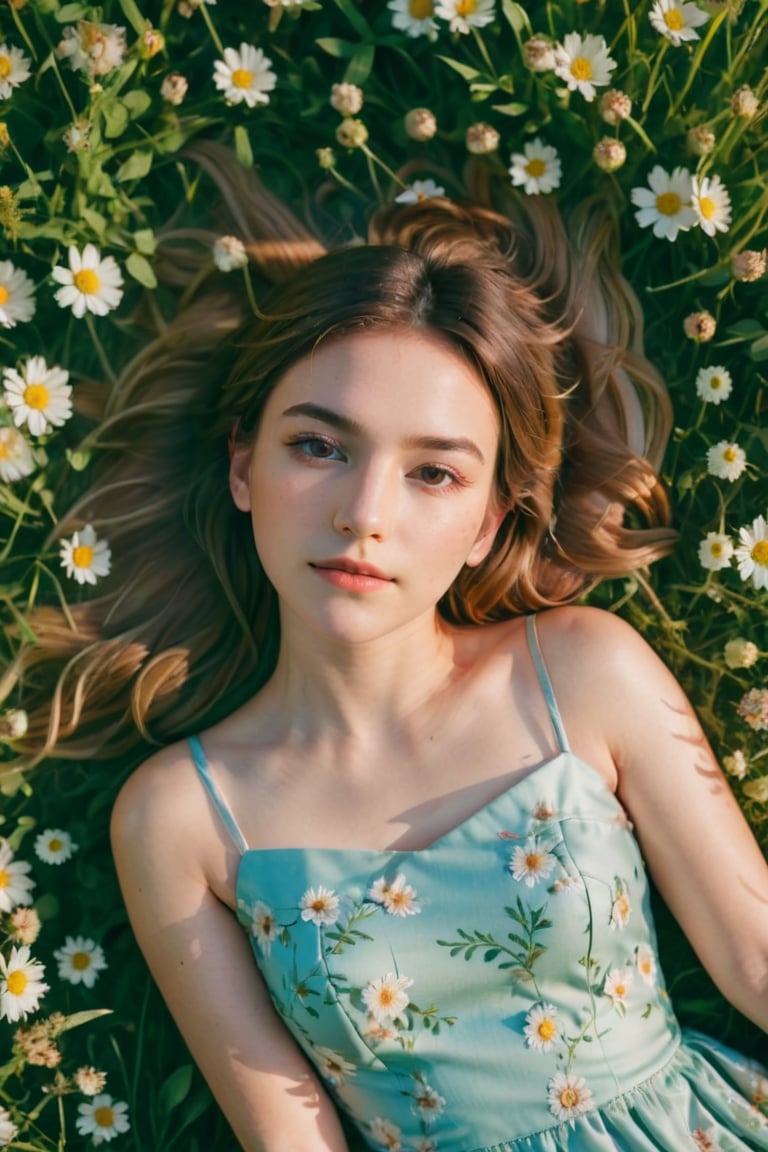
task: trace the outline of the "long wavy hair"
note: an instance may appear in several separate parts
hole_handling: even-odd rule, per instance
[[[118,755],[134,756],[217,721],[258,690],[273,671],[279,646],[277,598],[258,561],[248,516],[236,510],[228,486],[229,444],[253,439],[268,395],[288,368],[322,344],[361,331],[416,329],[439,339],[474,367],[494,400],[500,428],[496,496],[507,512],[490,555],[477,568],[464,568],[437,606],[444,619],[456,625],[478,625],[573,601],[596,581],[645,566],[673,547],[667,499],[657,474],[669,430],[670,408],[664,384],[643,354],[641,309],[619,270],[614,227],[602,206],[584,205],[565,226],[553,204],[504,192],[493,208],[490,189],[477,187],[470,202],[436,199],[378,210],[366,241],[329,250],[222,147],[196,144],[189,153],[218,183],[228,215],[227,229],[243,238],[251,263],[255,305],[221,275],[200,276],[201,253],[209,260],[213,231],[170,230],[161,245],[160,274],[183,291],[179,312],[124,369],[109,400],[105,418],[91,440],[102,455],[96,480],[57,528],[61,535],[90,522],[111,544],[115,569],[98,596],[68,608],[41,607],[31,620],[37,642],[22,647],[16,663],[19,702],[29,711],[29,730],[16,746],[22,759]]]

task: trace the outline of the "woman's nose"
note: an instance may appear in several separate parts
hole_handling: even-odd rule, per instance
[[[398,500],[397,479],[392,470],[384,465],[371,463],[354,469],[345,477],[333,522],[336,532],[360,538],[384,539],[390,534],[396,513]]]

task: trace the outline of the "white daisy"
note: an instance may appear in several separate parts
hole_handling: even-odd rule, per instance
[[[419,1080],[413,1093],[414,1111],[428,1124],[441,1115],[445,1107],[446,1101],[439,1093],[423,1080]]]
[[[428,178],[424,180],[414,180],[412,184],[395,198],[395,203],[406,204],[420,202],[430,198],[445,196],[445,189],[437,184],[434,180]]]
[[[218,238],[213,244],[213,259],[216,266],[221,272],[229,272],[248,265],[248,256],[245,246],[240,238],[232,235],[227,235]]]
[[[37,855],[44,863],[59,865],[69,859],[78,847],[73,841],[68,832],[60,829],[46,829],[35,838],[34,848]]]
[[[347,1080],[356,1075],[357,1070],[355,1066],[344,1059],[339,1053],[326,1047],[319,1046],[313,1049],[321,1074],[335,1086],[343,1085]]]
[[[271,908],[261,901],[257,901],[252,907],[250,930],[263,954],[267,956],[271,954],[272,943],[279,937],[281,929],[275,918],[274,914]]]
[[[760,515],[754,519],[750,528],[744,527],[739,528],[739,543],[735,550],[735,555],[740,577],[745,581],[751,578],[755,589],[768,588],[768,525],[764,516]]]
[[[53,295],[60,308],[71,308],[73,315],[80,321],[87,311],[97,316],[104,316],[119,304],[123,297],[123,275],[113,257],[106,255],[102,261],[101,254],[95,244],[87,244],[81,253],[72,245],[68,251],[69,269],[58,263],[51,273],[56,283],[63,286]]]
[[[31,890],[35,885],[35,881],[26,875],[30,870],[30,864],[23,861],[14,861],[13,852],[7,841],[3,839],[0,842],[0,911],[8,913],[18,905],[30,905],[32,901]]]
[[[31,71],[29,66],[31,62],[19,49],[4,43],[0,45],[0,99],[6,99],[10,97],[13,90],[30,77]]]
[[[390,971],[383,977],[373,980],[363,989],[362,998],[364,1003],[371,1014],[377,1022],[383,1022],[400,1018],[409,1003],[409,998],[405,990],[413,985],[413,980],[404,976],[397,976]]]
[[[11,1143],[15,1138],[18,1132],[18,1127],[12,1120],[11,1115],[6,1108],[0,1106],[0,1147],[4,1147]]]
[[[339,899],[334,891],[321,886],[317,888],[309,888],[304,894],[299,902],[302,920],[311,922],[318,926],[335,924],[339,917]]]
[[[537,136],[535,139],[524,144],[522,153],[512,153],[509,173],[515,186],[523,185],[523,190],[527,195],[546,194],[559,187],[561,178],[561,163],[555,148],[545,143]]]
[[[60,547],[60,563],[66,570],[68,577],[73,578],[81,585],[87,583],[95,586],[98,578],[107,576],[111,568],[111,551],[106,541],[98,539],[92,525],[86,525],[82,530],[74,532],[71,538],[62,541]]]
[[[468,35],[472,27],[481,28],[494,21],[495,0],[442,0],[436,5],[434,15],[450,22],[450,32]]]
[[[699,39],[699,34],[693,30],[704,24],[710,18],[696,4],[679,0],[656,0],[649,14],[649,19],[653,27],[675,46],[679,46],[681,42]]]
[[[697,396],[703,401],[718,405],[728,397],[732,390],[732,379],[728,370],[721,366],[713,366],[700,369],[696,376],[695,387]]]
[[[11,483],[31,474],[35,467],[35,460],[28,443],[20,431],[14,427],[0,427],[0,480],[6,483]]]
[[[371,1122],[370,1130],[373,1140],[389,1152],[401,1152],[402,1146],[402,1133],[400,1128],[392,1122],[384,1118],[376,1116]]]
[[[733,482],[741,476],[747,466],[746,453],[738,444],[722,440],[709,448],[707,452],[707,469],[710,475]]]
[[[63,30],[62,39],[56,49],[56,55],[62,59],[68,59],[72,69],[76,71],[84,71],[95,77],[105,75],[122,65],[127,49],[125,28],[117,25],[82,20],[75,26],[68,26]]]
[[[365,1037],[373,1042],[383,1042],[396,1040],[398,1037],[398,1029],[377,1021],[373,1017],[369,1017],[366,1024]]]
[[[631,911],[631,903],[625,889],[624,885],[618,881],[615,895],[612,906],[610,920],[610,925],[612,928],[623,929],[629,922]]]
[[[640,209],[634,214],[640,227],[653,226],[653,235],[674,241],[679,231],[686,231],[696,224],[698,219],[691,202],[692,194],[692,179],[688,168],[676,167],[670,175],[660,165],[655,165],[648,178],[649,189],[637,187],[631,190],[631,202]]]
[[[548,1085],[548,1102],[550,1110],[559,1122],[571,1121],[589,1111],[593,1107],[592,1094],[583,1077],[557,1072]]]
[[[699,545],[698,554],[700,563],[705,569],[715,571],[730,567],[730,562],[734,552],[734,546],[729,536],[715,532],[708,532]]]
[[[641,944],[637,946],[636,955],[636,965],[637,971],[642,981],[647,985],[652,986],[655,984],[657,968],[656,958],[653,950],[649,945]]]
[[[589,34],[583,37],[576,31],[566,35],[562,44],[557,44],[555,50],[555,75],[564,80],[571,91],[579,91],[589,103],[595,99],[597,86],[603,86],[610,83],[610,74],[616,66],[616,62],[609,56],[607,45],[604,36]]]
[[[549,1052],[559,1039],[561,1034],[560,1023],[556,1009],[548,1003],[542,1003],[537,1005],[529,1011],[526,1017],[526,1023],[523,1031],[526,1037],[527,1046],[538,1051]]]
[[[215,61],[214,68],[214,82],[217,89],[224,92],[225,98],[231,104],[245,103],[249,108],[270,103],[268,93],[275,88],[277,81],[276,75],[271,69],[271,59],[265,56],[263,50],[242,42],[239,51],[230,47],[224,49],[224,59]]]
[[[81,984],[88,988],[93,987],[100,971],[108,967],[102,947],[89,938],[67,936],[63,947],[54,951],[54,956],[58,963],[58,974],[60,978],[74,985]]]
[[[4,397],[6,405],[11,409],[16,426],[20,427],[26,422],[31,434],[36,436],[43,435],[54,427],[61,427],[72,415],[71,387],[68,383],[69,371],[58,366],[48,367],[45,359],[41,356],[33,356],[28,359],[21,372],[7,367],[3,374]]]
[[[557,862],[555,856],[551,854],[547,845],[542,843],[535,837],[530,837],[526,843],[525,847],[517,847],[513,854],[508,867],[517,882],[523,880],[528,887],[533,887],[536,883],[549,877]]]
[[[693,176],[692,185],[692,204],[700,226],[707,235],[714,237],[716,232],[727,232],[731,222],[731,202],[729,194],[718,175],[714,175],[710,178]]]
[[[407,884],[404,874],[398,873],[390,883],[384,876],[380,878],[372,884],[367,893],[369,899],[382,905],[389,914],[403,917],[416,914],[421,911],[421,906],[418,901],[416,891],[412,886]]]
[[[18,322],[26,323],[34,316],[36,308],[33,282],[23,269],[17,268],[10,260],[0,260],[0,326],[8,328],[14,327]]]
[[[128,1105],[124,1102],[115,1102],[111,1095],[104,1093],[94,1097],[91,1101],[82,1103],[78,1107],[78,1115],[76,1125],[79,1134],[85,1136],[90,1135],[95,1145],[110,1141],[115,1137],[128,1131],[130,1127],[127,1115]]]
[[[438,27],[434,19],[435,11],[433,0],[389,0],[387,7],[393,14],[392,23],[395,29],[402,31],[409,37],[417,37],[425,35],[432,41],[437,37]]]
[[[603,988],[603,994],[612,1001],[614,1007],[624,1010],[628,996],[630,992],[634,977],[633,969],[627,968],[614,968],[607,974]]]
[[[24,945],[20,947],[12,946],[8,960],[0,951],[0,1019],[5,1018],[12,1023],[25,1018],[28,1013],[36,1011],[41,997],[49,990],[49,986],[42,981],[44,966],[31,958],[29,947]]]

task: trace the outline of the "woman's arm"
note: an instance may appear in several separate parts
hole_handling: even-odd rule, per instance
[[[618,775],[618,794],[634,826],[641,850],[656,886],[717,986],[740,1012],[768,1031],[768,865],[718,765],[688,700],[674,677],[636,632],[619,618],[595,609],[570,609],[552,614],[553,629],[545,615],[540,630],[545,659],[552,661],[554,689],[565,711],[578,717],[577,726],[590,723],[603,732]]]
[[[165,1000],[198,1066],[246,1152],[346,1152],[347,1147],[334,1107],[304,1057],[275,1012],[257,968],[247,938],[231,911],[215,896],[205,877],[207,851],[223,858],[227,849],[211,843],[211,819],[195,789],[191,766],[171,748],[152,758],[131,777],[117,798],[112,821],[113,852],[124,898],[135,936]]]

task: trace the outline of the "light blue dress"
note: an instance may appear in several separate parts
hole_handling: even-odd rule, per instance
[[[276,1009],[369,1149],[397,1152],[651,1152],[723,1152],[768,1148],[768,1080],[766,1071],[707,1037],[678,1028],[659,968],[643,861],[622,807],[595,770],[571,753],[530,618],[527,633],[560,750],[557,755],[423,850],[250,849],[211,778],[199,740],[191,739],[195,765],[242,856],[237,881],[237,909]]]

